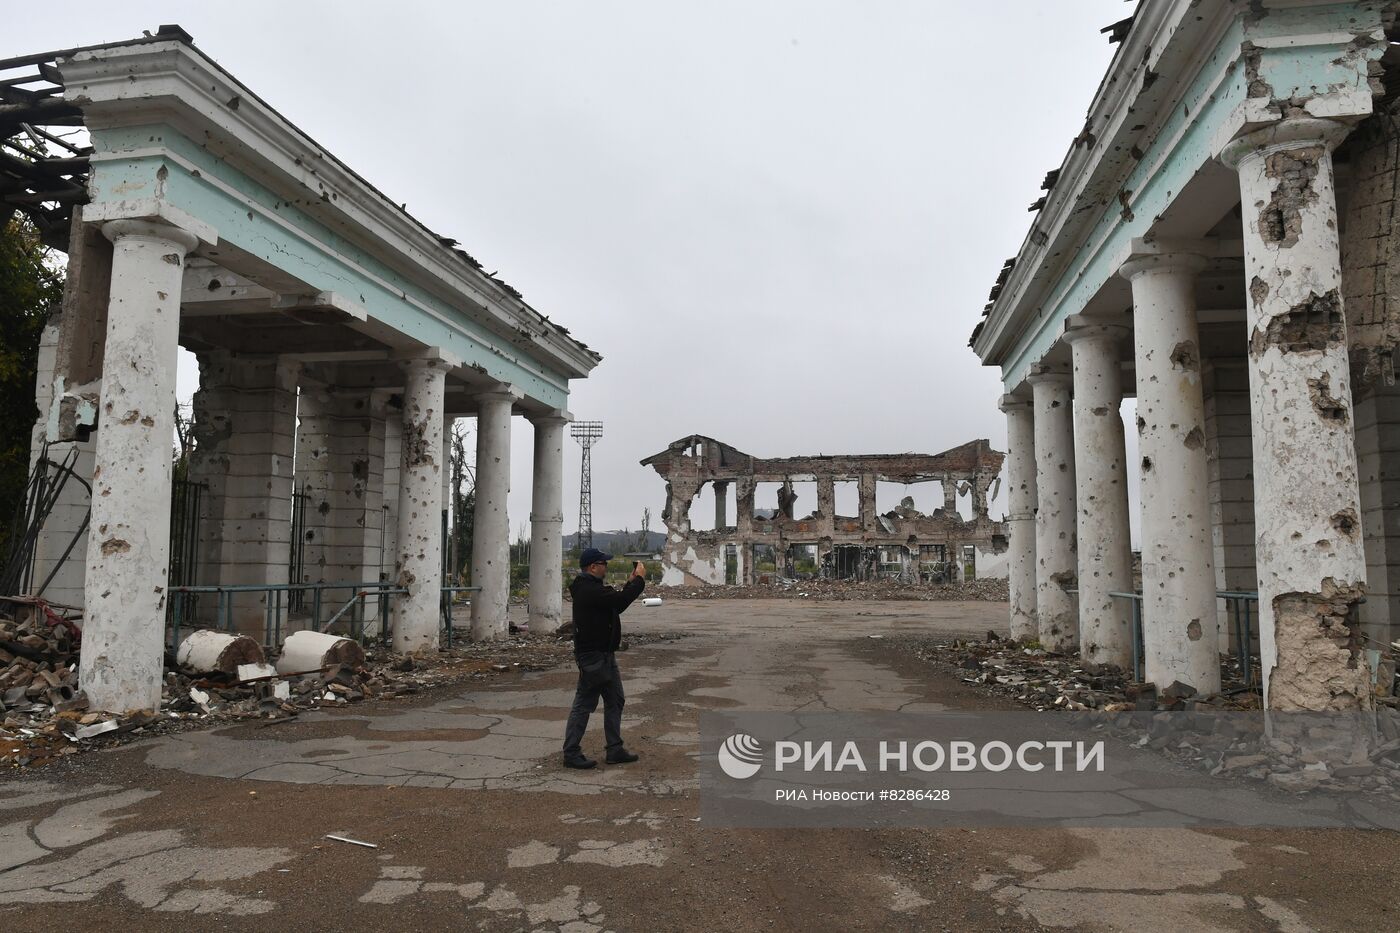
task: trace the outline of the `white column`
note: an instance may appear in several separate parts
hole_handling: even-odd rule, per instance
[[[411,654],[436,650],[439,645],[442,534],[441,530],[443,446],[445,375],[449,364],[439,359],[413,359],[405,362],[397,531],[396,584],[409,592],[394,597],[392,614],[394,651]]]
[[[521,394],[509,388],[478,395],[476,478],[472,565],[472,584],[482,588],[473,595],[471,609],[471,638],[478,641],[504,637],[508,631],[507,615],[510,577],[509,554],[509,521],[507,510],[510,475],[511,409]]]
[[[399,481],[402,457],[401,441],[403,420],[401,406],[394,404],[392,395],[385,406],[383,502],[386,507],[384,514],[384,554],[379,579],[389,581],[394,579],[396,572],[398,529],[398,512],[400,489]]]
[[[198,242],[193,235],[173,227],[138,221],[113,221],[102,228],[114,246],[91,505],[85,584],[87,593],[79,679],[93,709],[115,711],[159,709],[162,680],[164,627],[169,546],[173,420],[179,325],[179,307],[185,255]]]
[[[1132,281],[1139,439],[1145,675],[1160,691],[1178,680],[1207,695],[1221,689],[1208,470],[1195,293],[1196,274],[1206,263],[1201,256],[1187,252],[1142,253],[1125,264],[1120,273]]]
[[[1025,641],[1038,639],[1036,603],[1036,523],[1037,496],[1033,406],[1030,402],[1008,394],[1001,397],[1000,407],[1007,417],[1007,459],[1009,554],[1009,589],[1011,634],[1013,639]]]
[[[1118,346],[1129,330],[1125,327],[1096,323],[1075,317],[1069,319],[1064,337],[1070,343],[1073,357],[1076,500],[1077,509],[1080,648],[1084,660],[1130,669],[1132,664],[1131,606],[1126,600],[1110,597],[1111,592],[1131,592],[1133,587],[1124,430],[1121,417],[1122,383]]]
[[[1074,444],[1069,373],[1039,372],[1028,377],[1033,392],[1037,498],[1036,533],[1036,605],[1039,642],[1046,650],[1064,652],[1076,651],[1078,639],[1078,621],[1074,595],[1067,591],[1076,587],[1077,565]]]
[[[563,603],[562,598],[563,455],[565,426],[571,417],[563,411],[531,417],[534,428],[534,468],[532,492],[530,568],[528,607],[530,628],[535,632],[553,632],[561,623]]]
[[[1243,208],[1252,414],[1261,655],[1266,705],[1275,709],[1359,709],[1373,705],[1365,665],[1358,660],[1360,645],[1348,615],[1365,595],[1366,563],[1362,535],[1346,328],[1342,302],[1337,216],[1331,150],[1347,132],[1341,124],[1308,118],[1286,120],[1233,142],[1223,158],[1239,172]]]
[[[200,566],[192,582],[199,584],[284,584],[288,581],[299,363],[277,356],[217,351],[199,354],[200,388],[194,395],[191,431],[194,445],[189,457],[188,478],[205,484],[200,527]],[[267,628],[269,593],[255,592],[232,595],[228,608],[230,620],[237,630],[264,642],[274,636]],[[184,619],[187,625],[216,623],[219,601],[212,597],[199,601],[199,619]]]

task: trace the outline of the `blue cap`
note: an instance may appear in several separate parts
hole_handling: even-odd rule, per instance
[[[606,562],[612,559],[612,555],[596,548],[589,548],[584,550],[580,556],[579,562],[580,568],[585,568],[599,562]]]

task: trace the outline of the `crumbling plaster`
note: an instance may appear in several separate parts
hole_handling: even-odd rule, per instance
[[[981,439],[936,455],[916,454],[847,455],[758,458],[703,435],[692,435],[670,444],[666,450],[642,460],[666,480],[667,500],[661,514],[668,533],[663,555],[663,585],[723,585],[726,581],[726,553],[731,546],[736,550],[738,582],[754,582],[754,546],[772,546],[776,555],[785,555],[791,545],[816,545],[819,564],[841,546],[855,545],[865,548],[907,548],[907,576],[913,577],[922,545],[934,545],[953,555],[962,544],[976,547],[978,555],[997,556],[1007,549],[1007,525],[989,518],[988,502],[995,494],[1004,455]],[[706,484],[733,486],[738,507],[735,525],[709,530],[694,530],[690,516],[691,503]],[[926,514],[913,508],[912,498],[886,513],[878,515],[874,501],[877,482],[910,484],[940,482],[945,493],[944,506]],[[847,517],[835,514],[834,483],[856,482],[861,514]],[[792,483],[816,482],[817,495],[810,512],[802,509]],[[779,483],[777,499],[771,504],[756,502],[757,483]],[[964,520],[955,508],[959,491],[970,496],[974,517]],[[772,517],[755,514],[757,508],[774,510]]]

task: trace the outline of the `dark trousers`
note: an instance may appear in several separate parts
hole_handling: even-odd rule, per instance
[[[591,714],[595,711],[601,696],[604,704],[604,728],[606,748],[610,753],[623,747],[620,727],[625,698],[619,669],[613,652],[588,651],[576,653],[576,662],[579,668],[579,677],[575,696],[566,726],[563,753],[567,759],[581,755],[581,742]]]

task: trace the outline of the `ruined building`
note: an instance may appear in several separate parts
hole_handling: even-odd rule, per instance
[[[1127,471],[1140,476],[1145,676],[1162,688],[1177,680],[1206,693],[1220,688],[1221,592],[1256,591],[1265,702],[1273,709],[1357,709],[1373,705],[1367,649],[1383,649],[1400,634],[1400,387],[1394,383],[1394,354],[1400,335],[1400,212],[1400,71],[1394,51],[1394,4],[1379,2],[1141,0],[1134,16],[1111,30],[1120,46],[1063,163],[1046,176],[1030,232],[997,281],[970,345],[985,364],[1001,367],[1008,419],[1012,632],[1100,661],[1130,662],[1129,602],[1109,594],[1132,590]],[[1135,395],[1139,457],[1127,462],[1120,402]]]
[[[961,579],[970,559],[982,575],[994,575],[1007,542],[1005,524],[989,518],[988,499],[994,497],[1004,456],[979,439],[937,455],[901,454],[757,458],[703,435],[690,435],[640,462],[653,467],[666,481],[664,585],[756,583],[766,570],[780,577],[807,573],[836,579],[891,577],[910,582]],[[944,504],[927,514],[915,510],[912,496],[886,515],[876,512],[876,488],[880,481],[904,484],[941,483]],[[693,530],[690,509],[695,498],[707,482],[714,487],[715,529]],[[840,481],[857,485],[859,510],[856,516],[836,515],[836,484]],[[809,508],[799,508],[794,483],[815,482],[815,500]],[[759,504],[757,487],[761,483],[776,484],[772,503]],[[972,517],[964,520],[957,509],[959,494],[970,497]],[[730,523],[728,505],[731,486],[736,504],[735,522]]]
[[[525,416],[535,425],[530,614],[550,629],[560,617],[563,432],[571,380],[587,376],[600,358],[445,237],[427,229],[204,54],[178,26],[144,38],[0,61],[0,138],[8,144],[0,168],[4,208],[26,210],[49,243],[68,252],[67,294],[47,333],[41,363],[35,448],[57,461],[75,452],[80,482],[68,483],[35,548],[35,581],[53,578],[48,597],[85,608],[80,681],[93,707],[118,711],[159,706],[170,568],[182,565],[186,584],[245,588],[205,598],[201,618],[264,635],[278,587],[332,583],[371,588],[389,601],[395,650],[420,653],[439,643],[446,430],[457,416],[476,418],[476,510],[474,519],[472,629],[478,639],[504,634],[509,583],[507,514],[512,417]],[[195,352],[200,370],[186,483],[200,491],[191,514],[177,509],[182,544],[172,555],[172,457],[177,349]],[[306,522],[293,541],[294,498],[304,497]]]

